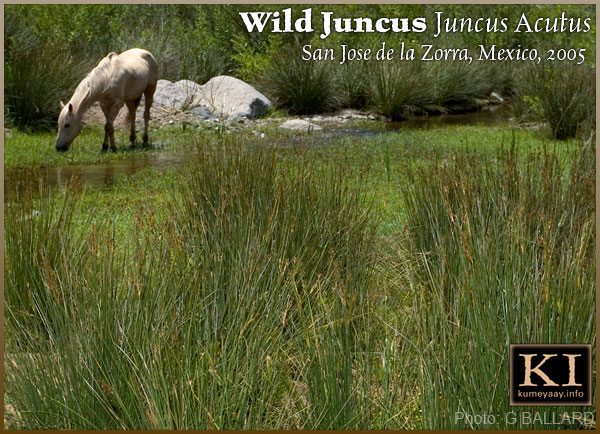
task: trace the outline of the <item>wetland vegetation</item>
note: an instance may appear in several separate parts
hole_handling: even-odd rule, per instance
[[[199,139],[189,163],[176,170],[145,169],[98,188],[75,183],[49,193],[22,192],[18,202],[6,203],[6,400],[19,411],[8,418],[11,427],[113,428],[408,428],[456,426],[443,416],[469,405],[469,411],[506,408],[507,371],[503,369],[508,343],[521,340],[540,342],[594,341],[594,161],[591,143],[546,141],[535,132],[483,127],[455,127],[361,138],[342,138],[328,146],[283,148],[234,135]],[[492,377],[495,399],[488,393]]]
[[[422,73],[436,76],[436,85],[427,87],[417,73],[407,87],[401,71],[391,66],[366,72],[348,67],[326,72],[270,61],[276,47],[293,41],[271,39],[239,41],[227,21],[238,6],[9,6],[5,7],[5,46],[16,57],[19,49],[41,48],[39,34],[53,35],[55,45],[93,58],[116,40],[126,46],[133,42],[120,32],[133,11],[142,11],[142,22],[170,24],[135,36],[135,44],[151,44],[167,78],[227,72],[270,76],[277,107],[274,118],[317,106],[310,97],[326,90],[319,111],[345,106],[378,112],[396,120],[469,102],[496,89],[510,96],[511,114],[494,123],[465,125],[425,120],[429,128],[409,128],[420,124],[359,120],[306,133],[282,131],[272,122],[253,124],[169,125],[151,130],[152,148],[99,152],[104,130],[99,126],[86,126],[67,154],[54,151],[53,108],[21,111],[20,101],[8,99],[4,137],[5,197],[4,328],[5,428],[20,429],[503,429],[546,428],[540,421],[512,424],[502,416],[494,426],[471,426],[455,413],[483,414],[533,411],[508,405],[508,344],[519,343],[595,343],[595,125],[589,118],[596,111],[587,91],[596,86],[586,69],[516,71],[481,68],[483,78],[470,90],[452,84],[465,78],[459,69],[437,67]],[[25,17],[38,26],[29,46],[12,45],[7,39],[22,37]],[[223,41],[197,39],[190,22],[219,30]],[[286,95],[292,74],[297,82],[316,84],[303,97]],[[95,16],[88,33],[62,34],[56,30],[67,18],[78,31]],[[7,66],[6,91],[21,92],[19,82]],[[571,419],[559,427],[573,429],[592,427]],[[548,416],[574,408],[534,409]],[[125,146],[128,132],[117,132],[117,142]],[[379,12],[390,14],[400,5],[385,5]],[[61,89],[49,89],[53,99],[60,97]],[[587,9],[574,7],[571,13],[585,14]]]

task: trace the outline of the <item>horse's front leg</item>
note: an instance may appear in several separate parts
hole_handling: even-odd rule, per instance
[[[108,150],[109,146],[110,129],[111,127],[107,124],[109,123],[105,123],[105,134],[103,143],[102,147],[102,151],[104,152]]]
[[[105,141],[103,145],[103,150],[107,150],[107,136],[110,143],[110,147],[113,152],[116,152],[117,148],[116,148],[114,132],[114,121],[117,115],[123,104],[122,100],[117,102],[113,102],[105,113],[106,118],[105,129]]]
[[[110,128],[108,122],[109,121],[105,121],[105,134],[102,149],[103,152],[107,151],[109,146]],[[101,104],[101,108],[102,110],[106,120],[109,118],[110,107],[108,104],[102,103]]]

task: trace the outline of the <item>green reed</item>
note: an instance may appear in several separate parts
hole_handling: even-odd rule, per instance
[[[307,159],[295,168],[283,166],[275,150],[249,147],[247,143],[223,143],[218,147],[204,144],[188,171],[181,175],[179,191],[174,192],[164,216],[137,214],[125,245],[117,245],[112,216],[85,207],[68,193],[39,201],[35,206],[39,213],[28,219],[32,206],[7,212],[6,306],[7,310],[6,400],[17,410],[8,421],[9,426],[22,428],[157,429],[358,427],[368,413],[355,388],[367,386],[358,367],[367,358],[368,283],[374,233],[362,192],[348,186],[339,167],[318,167]],[[96,214],[93,223],[78,216]]]
[[[485,429],[487,426],[470,426],[456,415],[461,412],[473,415],[496,414],[499,424],[487,428],[533,428],[533,426],[509,425],[502,416],[511,411],[523,411],[508,406],[508,351],[510,343],[595,343],[595,289],[594,244],[595,230],[594,145],[587,142],[577,153],[569,166],[548,151],[519,155],[514,147],[500,150],[495,158],[483,158],[467,153],[436,161],[418,169],[410,170],[408,182],[403,190],[413,250],[418,264],[413,274],[415,306],[419,308],[420,354],[422,358],[421,401],[424,428]]]

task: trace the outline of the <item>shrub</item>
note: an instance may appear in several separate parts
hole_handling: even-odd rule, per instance
[[[68,53],[54,50],[52,46],[29,35],[21,34],[15,34],[7,38],[8,46],[5,47],[5,114],[8,121],[17,127],[35,129],[52,129],[60,111],[59,102],[68,100],[75,87],[84,76],[90,65],[77,60]]]
[[[431,84],[428,76],[422,67],[412,63],[407,64],[396,62],[379,62],[372,70],[369,76],[370,87],[368,91],[370,104],[374,106],[379,113],[396,121],[405,119],[411,108],[422,108],[432,102]]]
[[[595,70],[587,65],[577,65],[569,63],[558,65],[548,64],[530,67],[527,72],[525,80],[519,92],[519,96],[539,118],[543,119],[549,123],[554,138],[565,139],[595,128]]]
[[[434,99],[435,103],[441,106],[446,107],[453,111],[468,111],[477,108],[479,105],[477,99],[487,98],[494,89],[495,83],[492,73],[494,69],[487,65],[479,64],[471,64],[461,61],[447,61],[431,63],[429,74],[434,88]]]
[[[266,70],[261,81],[266,94],[273,99],[278,106],[293,114],[310,114],[326,112],[339,106],[340,102],[331,66],[328,61],[305,61],[301,59],[300,48],[288,48],[279,53],[273,58],[270,66]]]
[[[240,35],[232,40],[233,50],[232,60],[235,64],[235,74],[238,78],[254,85],[260,86],[261,78],[264,77],[265,72],[271,65],[272,59],[276,57],[282,48],[280,38],[271,36],[270,38],[264,41],[260,41],[258,47],[253,46],[243,35]]]
[[[344,107],[357,108],[362,108],[367,104],[368,90],[368,70],[363,62],[348,63],[337,68],[336,81],[340,96],[340,105]]]

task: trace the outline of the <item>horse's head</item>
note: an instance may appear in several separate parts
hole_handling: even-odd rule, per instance
[[[67,151],[72,142],[79,133],[81,129],[81,119],[75,114],[72,103],[65,105],[61,101],[61,112],[58,121],[58,133],[56,143],[56,147],[57,151]]]

